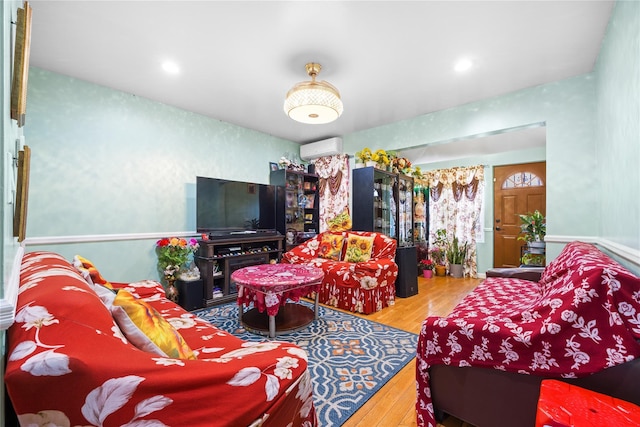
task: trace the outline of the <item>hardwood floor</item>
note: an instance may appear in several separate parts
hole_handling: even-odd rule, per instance
[[[457,304],[483,280],[481,279],[457,279],[447,276],[428,279],[420,277],[418,281],[418,294],[408,298],[397,298],[394,306],[386,308],[377,313],[359,316],[410,332],[419,333],[422,322],[428,315],[447,316]],[[416,394],[415,387],[415,358],[395,376],[343,425],[347,427],[385,427],[389,426],[408,427],[417,427],[415,409]],[[462,426],[462,424],[447,420],[445,427]]]

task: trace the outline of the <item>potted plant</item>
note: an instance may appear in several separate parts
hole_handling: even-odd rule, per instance
[[[446,230],[442,229],[438,229],[435,234],[434,241],[434,247],[430,251],[430,255],[435,264],[436,276],[446,276],[446,249],[448,245],[446,234]]]
[[[461,245],[457,237],[454,237],[452,241],[447,250],[447,259],[449,263],[449,270],[452,277],[462,278],[464,274],[463,271],[463,265],[467,255],[468,242]]]
[[[527,266],[534,266],[538,267],[541,266],[545,266],[545,254],[524,253],[521,259],[522,265]]]
[[[433,273],[433,270],[435,266],[434,262],[431,259],[427,258],[426,259],[422,259],[418,264],[418,268],[422,273],[423,277],[427,278],[431,278]]]
[[[546,226],[545,217],[537,210],[531,213],[525,215],[521,214],[519,216],[521,220],[521,234],[518,238],[518,240],[522,240],[526,242],[529,249],[529,253],[536,254],[544,254],[545,250],[545,245],[544,238],[546,234]]]

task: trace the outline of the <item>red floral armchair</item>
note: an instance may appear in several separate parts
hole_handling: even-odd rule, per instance
[[[282,258],[283,263],[309,264],[322,269],[325,274],[319,293],[319,302],[349,311],[368,314],[378,311],[395,303],[395,283],[399,267],[395,264],[396,241],[388,236],[374,232],[346,231],[344,232],[324,232],[285,253]]]

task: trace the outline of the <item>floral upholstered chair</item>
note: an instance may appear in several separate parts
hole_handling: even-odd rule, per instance
[[[396,240],[379,233],[355,231],[345,231],[343,232],[324,232],[285,253],[282,258],[282,263],[309,264],[322,269],[325,274],[319,293],[319,302],[349,311],[367,314],[379,311],[383,308],[395,303],[395,283],[399,267],[395,264]]]

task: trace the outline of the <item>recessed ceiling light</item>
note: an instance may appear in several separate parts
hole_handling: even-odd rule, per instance
[[[472,66],[473,64],[471,60],[466,58],[464,58],[457,61],[454,67],[455,71],[459,72],[463,72],[469,70]]]
[[[173,62],[169,61],[165,61],[162,65],[163,70],[171,74],[178,74],[180,70],[177,64]]]

